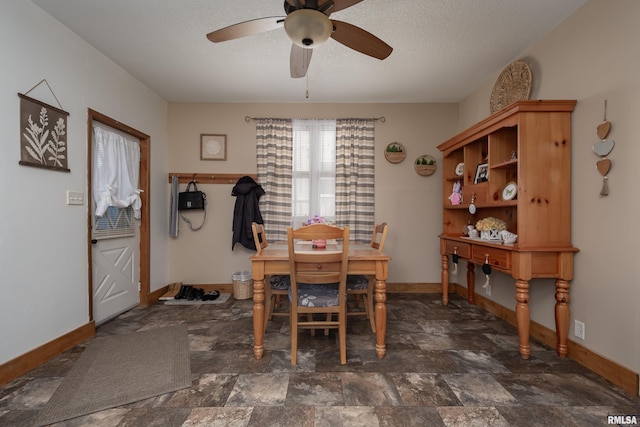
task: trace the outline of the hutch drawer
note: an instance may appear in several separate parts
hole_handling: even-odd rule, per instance
[[[444,240],[445,246],[445,254],[452,255],[454,252],[458,254],[459,257],[467,259],[470,257],[470,244],[458,242],[459,241]]]
[[[509,250],[477,245],[473,245],[472,248],[471,261],[480,265],[486,262],[493,267],[509,270],[511,267],[511,251]]]

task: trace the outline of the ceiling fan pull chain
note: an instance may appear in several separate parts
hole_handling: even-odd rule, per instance
[[[309,97],[309,76],[308,69],[307,69],[305,74],[306,80],[306,89],[305,98],[308,99]],[[310,54],[309,51],[309,49],[305,49],[305,56]],[[307,61],[305,61],[306,64],[310,63]]]

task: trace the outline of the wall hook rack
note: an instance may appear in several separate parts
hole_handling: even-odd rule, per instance
[[[257,174],[221,174],[199,173],[169,173],[168,175],[168,181],[170,184],[172,176],[177,176],[179,183],[184,184],[194,181],[200,184],[235,184],[241,177],[248,176],[257,181]]]

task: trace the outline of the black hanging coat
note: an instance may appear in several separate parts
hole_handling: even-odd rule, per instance
[[[234,210],[233,229],[232,250],[237,242],[249,249],[256,250],[251,227],[251,222],[264,223],[259,208],[259,198],[266,193],[262,187],[258,184],[249,176],[244,176],[238,180],[232,191],[232,195],[237,197]]]

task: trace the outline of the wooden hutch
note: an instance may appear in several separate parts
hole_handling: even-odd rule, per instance
[[[530,357],[529,334],[530,330],[529,281],[534,278],[556,278],[555,314],[558,356],[567,356],[567,338],[569,323],[569,282],[573,276],[573,255],[579,250],[571,245],[571,116],[576,100],[530,100],[515,102],[438,146],[443,155],[443,226],[440,242],[442,261],[442,299],[444,304],[448,304],[449,272],[449,257],[454,254],[467,261],[467,282],[469,303],[474,303],[475,265],[489,264],[492,270],[510,274],[515,280],[516,317],[519,336],[519,351],[524,360]],[[466,236],[463,230],[486,216],[504,220],[509,231],[518,235],[517,242],[510,244]],[[462,202],[455,206],[449,198],[457,181],[461,184]],[[475,178],[480,164],[487,170],[487,178]]]

